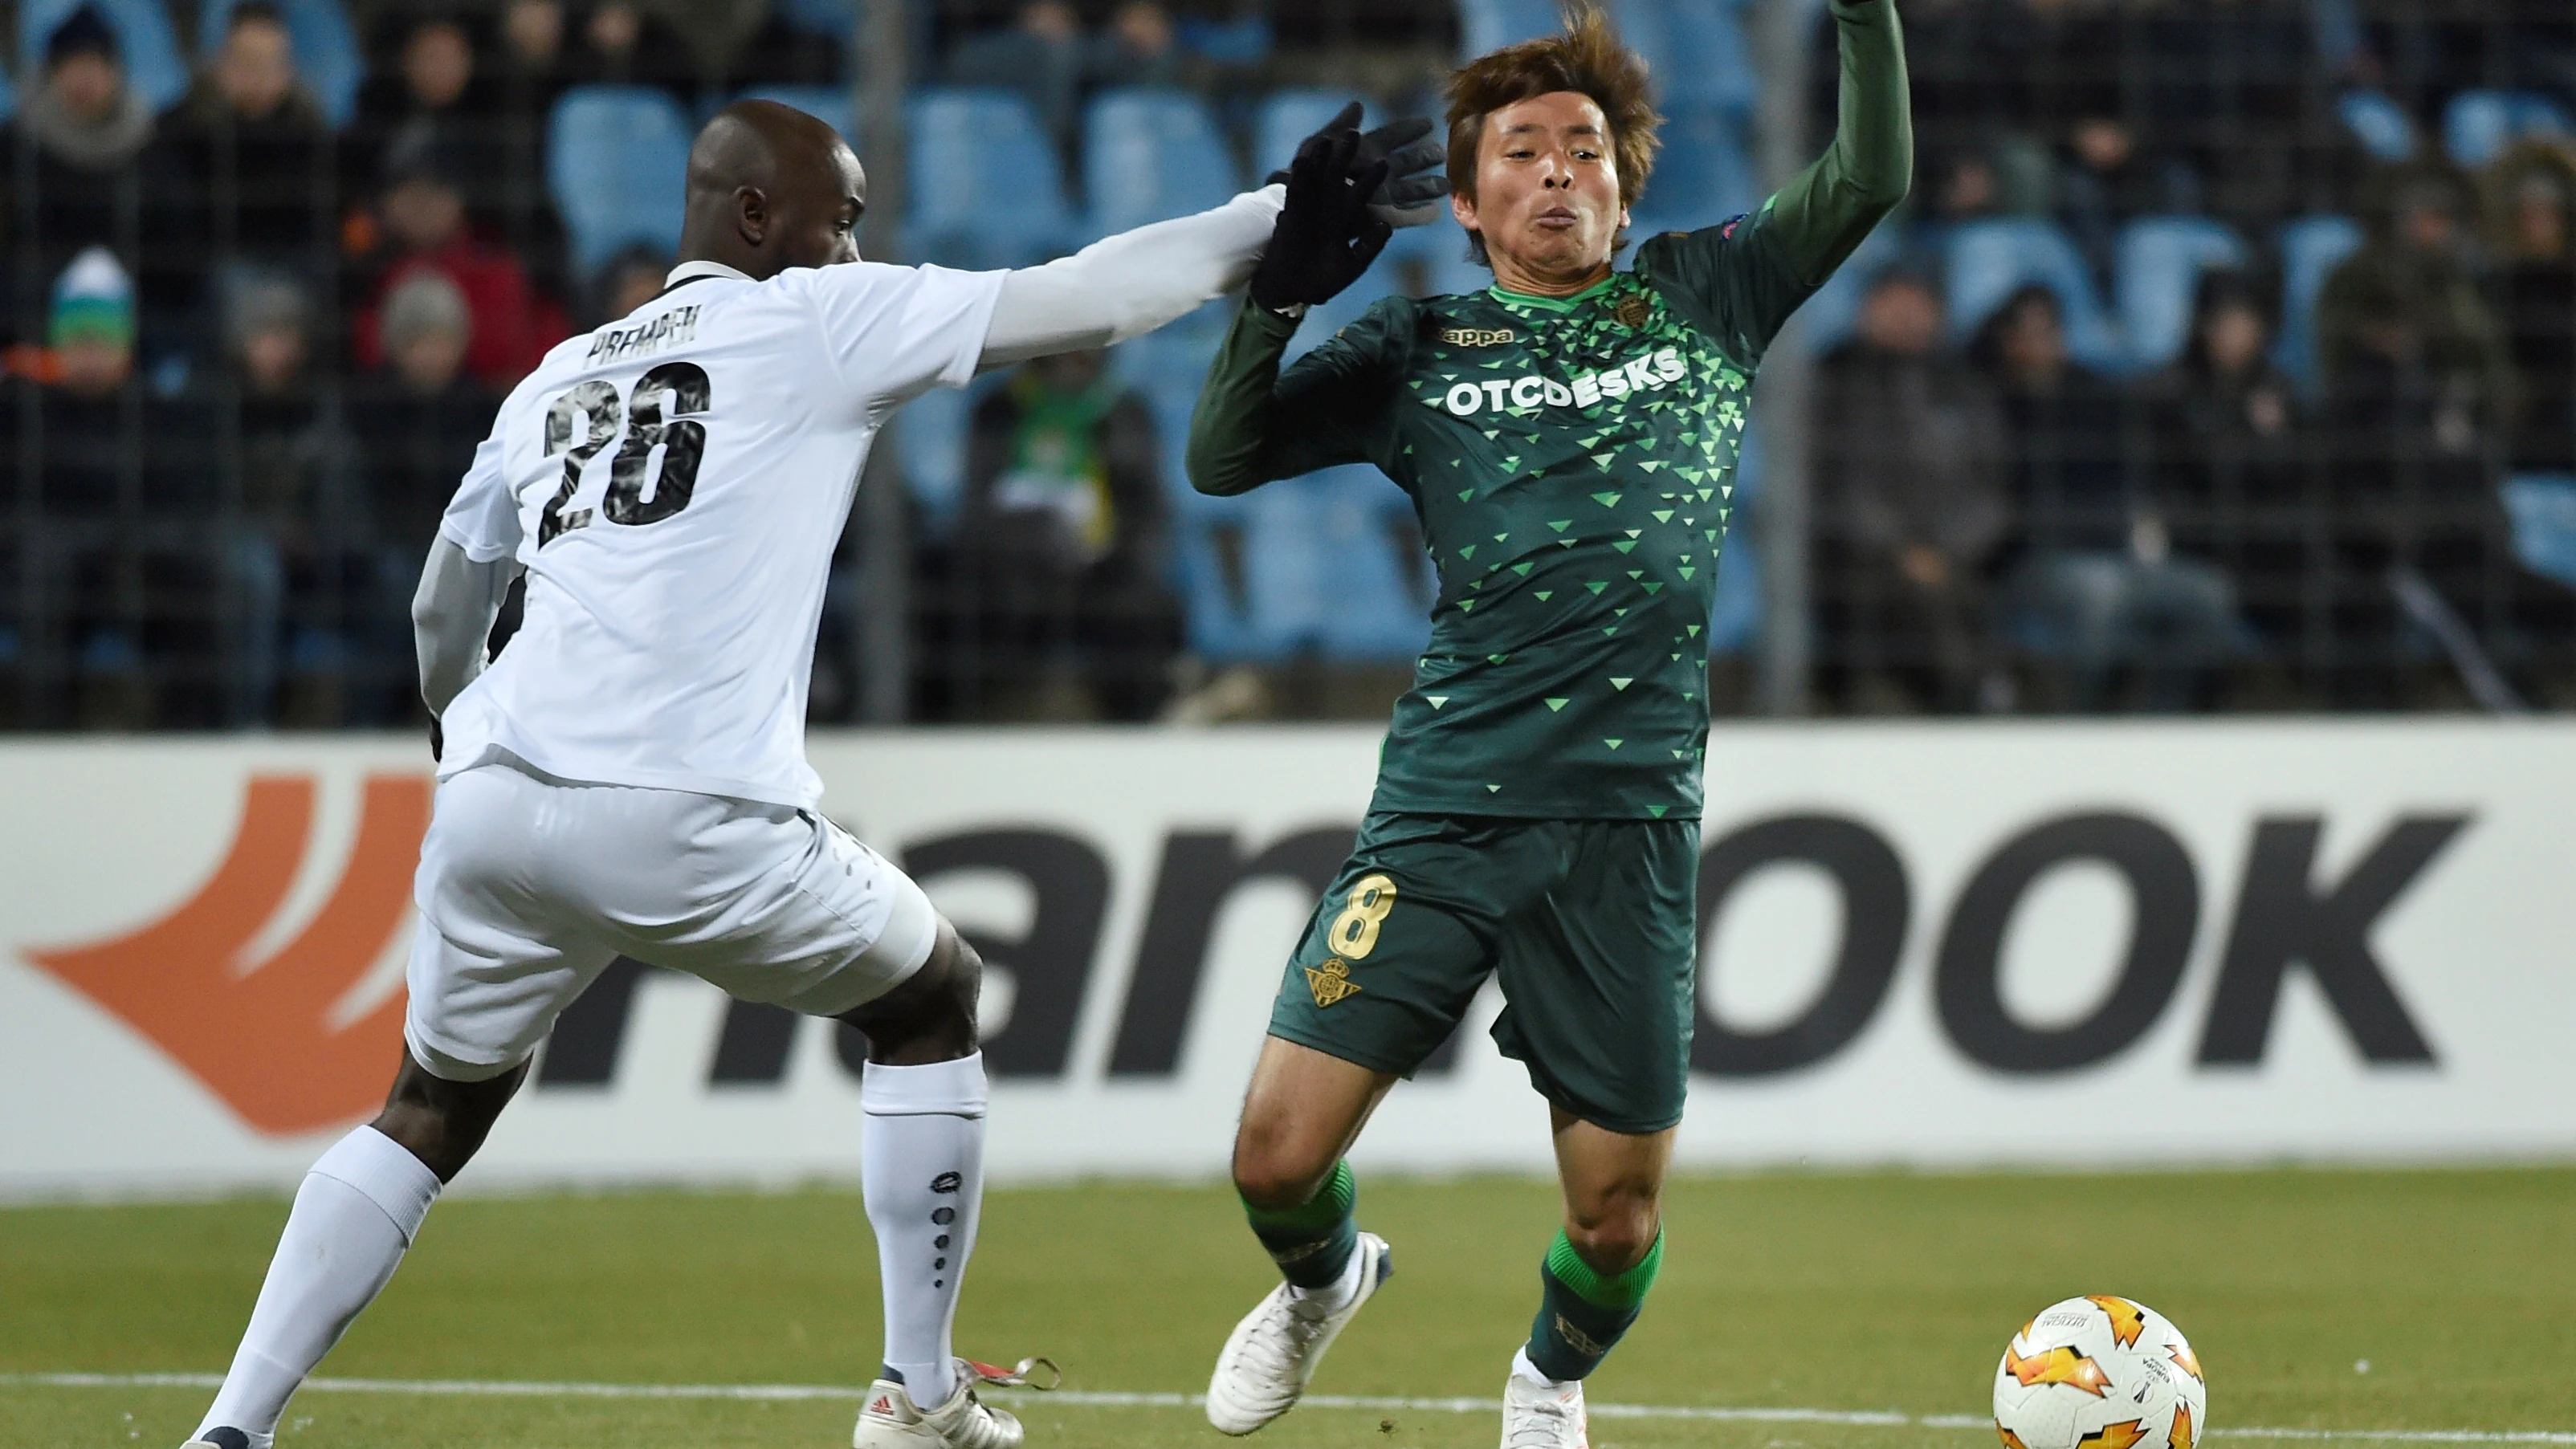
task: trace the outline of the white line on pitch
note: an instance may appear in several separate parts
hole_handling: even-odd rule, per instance
[[[403,1394],[460,1397],[528,1397],[757,1401],[860,1400],[864,1390],[830,1385],[635,1384],[468,1380],[417,1380],[321,1377],[307,1381],[304,1391]],[[1592,1404],[1588,1412],[1596,1418],[1709,1422],[1788,1423],[1991,1431],[1991,1421],[1973,1416],[1788,1408]],[[2211,1429],[2210,1436],[2309,1442],[2352,1441],[2419,1443],[2576,1445],[2576,1431],[2350,1430],[2262,1427]],[[0,1373],[0,1387],[215,1389],[222,1383],[220,1374]],[[1380,1412],[1499,1413],[1499,1399],[1308,1395],[1302,1403],[1317,1408]],[[1202,1398],[1190,1394],[1067,1390],[1044,1394],[1012,1393],[1019,1403],[1086,1407],[1195,1408]]]

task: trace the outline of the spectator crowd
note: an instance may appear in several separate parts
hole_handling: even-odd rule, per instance
[[[2535,573],[2531,499],[2576,527],[2576,14],[2561,0],[1905,0],[1922,164],[1915,197],[1809,309],[1823,355],[1811,402],[1813,595],[1822,700],[1846,712],[2576,705],[2576,583]],[[607,85],[664,93],[692,118],[749,89],[849,86],[851,12],[836,0],[686,6],[522,0],[411,8],[320,0],[88,0],[22,43],[0,195],[9,307],[0,376],[0,727],[55,728],[396,725],[415,717],[406,603],[439,515],[505,391],[562,337],[627,313],[659,291],[670,258],[644,243],[582,266],[549,167],[550,120],[567,93]],[[1338,482],[1305,514],[1209,514],[1172,466],[1200,347],[1182,328],[1157,351],[1072,357],[987,382],[948,415],[944,493],[915,480],[914,707],[923,718],[1149,718],[1169,710],[1192,655],[1224,657],[1207,601],[1282,575],[1255,524],[1345,507]],[[922,79],[1015,98],[1064,175],[1080,173],[1093,101],[1141,87],[1187,95],[1231,137],[1238,176],[1263,171],[1261,94],[1320,83],[1417,109],[1456,45],[1490,43],[1548,7],[1504,0],[1295,5],[1254,0],[910,0]],[[1712,80],[1671,128],[1655,224],[1715,220],[1748,204],[1749,90]],[[1703,9],[1741,46],[1735,0],[1614,0],[1613,14],[1666,35],[1662,74],[1751,63],[1674,41]],[[856,590],[842,577],[828,607],[819,711],[846,713]],[[1369,284],[1419,290],[1477,279],[1416,244]],[[146,10],[199,61],[182,77],[147,76]],[[317,64],[317,15],[360,38],[345,76]],[[1753,469],[1735,565],[1748,568],[1762,509]],[[1410,573],[1388,567],[1390,607],[1419,612]],[[1823,37],[1812,96],[1830,107],[1832,42]]]
[[[1820,682],[1832,706],[1852,711],[2576,706],[2576,579],[2525,567],[2543,519],[2513,517],[2507,497],[2576,498],[2576,9],[2521,0],[1915,0],[1905,5],[1923,163],[1914,205],[1854,262],[1848,323],[1833,323],[1814,398]],[[2156,239],[2181,238],[2193,256],[2158,258]],[[2152,337],[2159,286],[2172,319]]]

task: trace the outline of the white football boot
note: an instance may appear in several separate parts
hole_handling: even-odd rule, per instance
[[[871,1386],[853,1432],[853,1449],[1019,1449],[1025,1436],[1022,1424],[1012,1413],[982,1404],[974,1390],[980,1383],[1024,1384],[1029,1365],[1024,1363],[1016,1373],[958,1358],[954,1370],[955,1389],[945,1404],[924,1412],[913,1401],[903,1383],[881,1378]]]
[[[1575,1381],[1553,1389],[1531,1382],[1515,1372],[1507,1376],[1502,1419],[1501,1449],[1588,1449],[1587,1418],[1581,1381]]]
[[[1392,1273],[1390,1249],[1381,1237],[1361,1231],[1353,1254],[1358,1267],[1358,1288],[1351,1301],[1336,1311],[1323,1311],[1282,1283],[1236,1325],[1221,1352],[1206,1397],[1206,1412],[1211,1425],[1230,1435],[1250,1434],[1289,1411],[1299,1400],[1333,1340]]]

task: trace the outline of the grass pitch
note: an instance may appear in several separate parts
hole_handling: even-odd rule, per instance
[[[2364,1431],[2518,1431],[2576,1440],[2576,1169],[2465,1172],[2278,1172],[2073,1176],[1764,1176],[1685,1179],[1670,1194],[1667,1267],[1643,1320],[1590,1386],[1596,1404],[1894,1411],[1897,1423],[1596,1418],[1595,1449],[1908,1449],[1992,1444],[1982,1424],[1993,1365],[2011,1331],[2039,1306],[2079,1292],[2116,1292],[2148,1301],[2180,1323],[2210,1371],[2213,1427]],[[853,1397],[770,1401],[308,1390],[292,1404],[282,1444],[302,1449],[839,1445],[879,1352],[873,1248],[855,1193],[653,1193],[442,1202],[394,1284],[322,1367],[323,1376],[370,1379],[848,1386]],[[26,1375],[221,1372],[287,1210],[281,1199],[169,1207],[56,1207],[0,1211],[0,1419],[10,1449],[178,1443],[210,1395],[204,1387],[50,1386]],[[960,1349],[991,1360],[1044,1352],[1065,1365],[1068,1390],[1196,1394],[1228,1328],[1273,1279],[1222,1189],[1093,1185],[992,1193],[960,1325]],[[1362,1181],[1361,1218],[1394,1242],[1398,1276],[1338,1344],[1314,1392],[1395,1399],[1494,1398],[1535,1303],[1536,1266],[1557,1214],[1553,1185],[1519,1180]],[[1496,1440],[1492,1413],[1308,1405],[1259,1436],[1263,1446],[1483,1446]],[[1016,1399],[1035,1449],[1155,1449],[1222,1444],[1195,1409]]]

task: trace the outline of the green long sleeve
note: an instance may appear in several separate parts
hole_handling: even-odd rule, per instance
[[[1192,412],[1185,465],[1194,489],[1205,495],[1241,494],[1279,474],[1264,469],[1280,363],[1297,324],[1246,301],[1218,352]]]
[[[1774,195],[1769,225],[1803,284],[1819,286],[1908,193],[1914,165],[1908,86],[1901,28],[1893,0],[1832,0],[1840,69],[1837,131],[1826,152]]]

